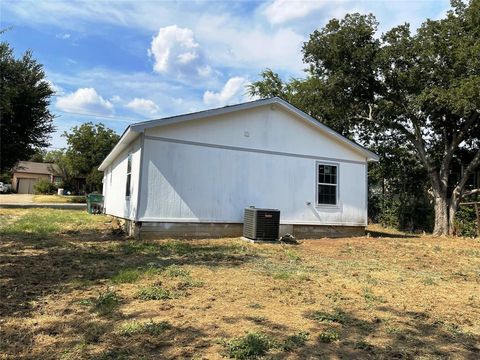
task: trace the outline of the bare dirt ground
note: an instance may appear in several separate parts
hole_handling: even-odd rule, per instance
[[[437,359],[480,359],[480,239],[436,238],[426,235],[409,235],[372,226],[369,237],[304,241],[299,245],[266,245],[252,244],[236,239],[178,241],[168,240],[132,241],[115,234],[116,224],[105,216],[89,216],[85,212],[43,209],[0,209],[0,359],[220,359],[226,357],[280,359],[390,359],[394,358]]]

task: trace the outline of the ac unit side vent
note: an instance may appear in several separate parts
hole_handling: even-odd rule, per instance
[[[244,213],[244,219],[243,236],[252,240],[265,241],[274,241],[278,240],[279,234],[280,211],[277,209],[263,209],[250,207],[252,208],[245,208]]]

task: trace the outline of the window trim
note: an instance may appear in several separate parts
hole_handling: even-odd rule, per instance
[[[339,208],[340,206],[340,163],[335,162],[321,161],[316,161],[315,164],[315,206],[323,208]],[[319,165],[335,166],[337,170],[336,177],[336,185],[330,184],[324,184],[327,185],[336,186],[336,204],[323,204],[318,202],[318,186],[321,185],[318,180],[319,176]]]
[[[127,155],[127,167],[126,172],[125,197],[127,200],[131,198],[132,189],[132,185],[131,178],[132,170],[133,156],[131,152],[130,151]],[[129,161],[130,163],[130,173],[129,170]],[[129,182],[129,178],[130,176],[130,180]],[[128,193],[127,195],[127,191],[128,189]]]

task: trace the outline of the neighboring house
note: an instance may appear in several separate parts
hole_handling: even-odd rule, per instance
[[[369,161],[378,161],[377,155],[351,141],[279,98],[271,98],[205,111],[133,124],[126,129],[118,143],[98,168],[104,172],[105,213],[127,220],[127,230],[132,234],[155,232],[157,236],[217,237],[222,236],[241,236],[244,208],[251,206],[281,209],[281,234],[289,233],[299,238],[312,238],[363,234],[367,223],[367,167]]]
[[[34,190],[33,185],[40,180],[46,180],[58,185],[62,181],[61,177],[55,176],[51,170],[56,165],[51,163],[45,163],[26,161],[20,161],[13,170],[13,176],[12,187],[16,192],[24,194],[33,194]]]

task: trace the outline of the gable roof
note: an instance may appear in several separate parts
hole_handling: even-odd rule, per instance
[[[13,171],[16,173],[29,173],[40,174],[53,175],[52,170],[51,172],[50,167],[55,167],[56,165],[52,163],[44,163],[28,161],[20,161],[15,167]]]
[[[122,135],[119,141],[102,163],[98,169],[102,171],[123,151],[128,147],[131,142],[147,129],[159,126],[163,126],[183,122],[201,119],[255,108],[267,105],[278,105],[289,112],[295,114],[305,121],[313,125],[337,140],[360,153],[364,155],[368,161],[378,161],[378,156],[369,150],[335,131],[279,97],[262,99],[229,106],[169,117],[136,123],[129,125]]]

